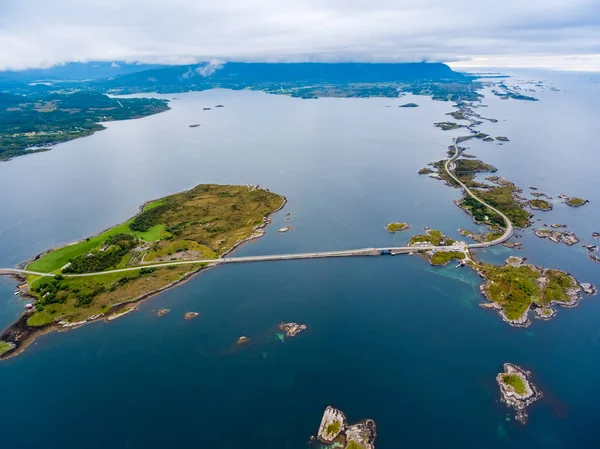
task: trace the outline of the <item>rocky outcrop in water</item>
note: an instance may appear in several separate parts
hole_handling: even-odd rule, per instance
[[[301,332],[307,329],[307,325],[301,324],[291,322],[289,323],[281,323],[278,325],[279,329],[285,332],[286,336],[291,338],[295,336]]]
[[[527,407],[542,397],[542,392],[537,389],[531,381],[531,372],[511,363],[504,363],[503,367],[504,372],[498,374],[496,378],[501,394],[501,401],[505,403],[516,411],[516,419],[524,425],[527,420]]]
[[[374,449],[374,442],[376,438],[376,425],[374,420],[370,419],[365,420],[353,425],[347,425],[347,419],[343,412],[328,405],[323,415],[317,436],[317,439],[323,443],[335,448],[356,449]]]

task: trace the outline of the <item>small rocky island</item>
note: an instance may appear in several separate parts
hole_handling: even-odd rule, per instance
[[[435,172],[431,169],[427,167],[423,167],[425,168],[421,168],[418,172],[418,174],[423,175],[425,175],[430,174]]]
[[[583,198],[571,197],[564,197],[565,201],[565,202],[568,206],[575,207],[579,207],[589,203],[589,200],[581,199]]]
[[[400,107],[405,108],[412,108],[419,107],[419,105],[411,102],[412,103],[406,103],[402,105],[398,106]]]
[[[184,316],[185,320],[190,320],[196,318],[200,314],[196,312],[186,312]],[[164,309],[163,309],[161,310],[166,310]]]
[[[445,121],[447,122],[438,122],[434,123],[434,125],[444,131],[454,130],[457,129],[462,128],[467,126],[463,125],[460,125],[455,122],[451,122]]]
[[[170,312],[170,309],[163,308],[158,310],[157,315],[158,316],[160,317],[165,315]]]
[[[534,210],[546,211],[550,211],[553,207],[552,204],[545,200],[537,198],[538,199],[530,199],[528,202],[529,207]]]
[[[400,222],[391,222],[393,223],[389,223],[386,227],[386,230],[391,233],[393,233],[406,230],[410,228],[410,226],[408,223]]]
[[[538,237],[543,239],[547,239],[554,243],[563,243],[569,246],[579,243],[580,240],[575,233],[568,231],[562,231],[553,230],[542,228],[534,231],[534,234]]]
[[[516,411],[516,419],[524,425],[527,420],[527,407],[542,397],[542,392],[538,390],[531,381],[531,372],[511,363],[504,363],[503,367],[504,372],[498,374],[496,378],[501,394],[501,401],[505,403]]]
[[[295,336],[308,328],[306,325],[292,322],[288,323],[279,323],[278,328],[284,332],[285,332],[286,336],[291,338]]]
[[[333,448],[358,449],[374,449],[374,442],[376,438],[376,425],[374,420],[370,419],[365,420],[353,425],[348,425],[345,413],[328,405],[323,415],[317,436],[318,440],[323,443],[329,445]]]
[[[497,136],[496,139],[498,141],[504,142],[508,142],[510,140],[507,137],[503,136]]]

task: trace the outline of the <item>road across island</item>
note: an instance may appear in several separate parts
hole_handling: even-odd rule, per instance
[[[207,259],[165,262],[164,263],[148,264],[99,272],[72,274],[64,274],[65,277],[84,277],[141,270],[143,268],[158,268],[170,266],[198,264],[209,264],[214,265],[218,264],[239,263],[325,258],[344,257],[378,256],[384,254],[398,254],[415,253],[429,251],[458,251],[465,252],[469,249],[486,248],[503,243],[513,235],[514,228],[509,218],[504,214],[479,198],[452,173],[455,168],[454,162],[460,155],[455,137],[453,144],[455,150],[453,156],[445,161],[444,168],[447,174],[457,183],[461,186],[465,193],[502,217],[506,224],[506,231],[499,237],[493,241],[471,244],[466,244],[459,242],[449,246],[423,245],[395,247],[368,248],[334,251],[297,253],[255,256],[225,257],[214,259]],[[46,273],[13,268],[0,268],[0,275],[28,275],[53,277],[56,273]]]

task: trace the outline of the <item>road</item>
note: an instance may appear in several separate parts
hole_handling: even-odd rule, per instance
[[[483,205],[490,209],[502,217],[506,224],[506,230],[500,237],[492,241],[474,244],[470,244],[468,248],[484,248],[500,244],[508,240],[512,235],[514,231],[514,228],[512,223],[508,217],[497,209],[488,204],[479,198],[452,173],[455,167],[454,161],[460,156],[460,153],[456,142],[456,138],[453,139],[454,152],[453,156],[445,162],[444,167],[448,175],[456,182],[460,185],[465,192],[467,194]]]
[[[140,270],[142,268],[158,268],[168,266],[186,265],[203,263],[210,264],[242,263],[284,260],[290,260],[341,257],[376,256],[385,253],[395,254],[412,253],[435,250],[449,250],[464,251],[468,249],[485,248],[503,243],[513,235],[514,228],[509,218],[498,210],[480,199],[453,174],[455,167],[454,161],[460,156],[455,137],[453,143],[455,151],[453,156],[445,162],[444,169],[451,178],[461,186],[465,193],[473,198],[502,217],[506,223],[506,229],[502,236],[492,241],[465,245],[458,243],[450,247],[429,245],[417,246],[370,248],[334,251],[299,253],[257,256],[231,257],[225,257],[217,259],[207,259],[183,261],[176,261],[153,264],[147,264],[138,266],[92,273],[70,274],[65,274],[64,277],[83,277]],[[55,273],[46,273],[10,268],[0,268],[0,275],[31,275],[53,277]]]

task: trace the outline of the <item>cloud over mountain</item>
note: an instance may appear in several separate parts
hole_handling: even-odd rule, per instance
[[[528,61],[542,61],[546,65],[580,65],[600,67],[600,0],[506,0],[502,2],[425,0],[418,2],[407,0],[221,0],[217,2],[205,0],[73,0],[20,0],[0,2],[0,69],[46,66],[69,61],[108,60],[137,60],[146,62],[183,63],[212,60],[265,61],[461,61],[465,65],[494,61],[499,65],[526,65]]]

